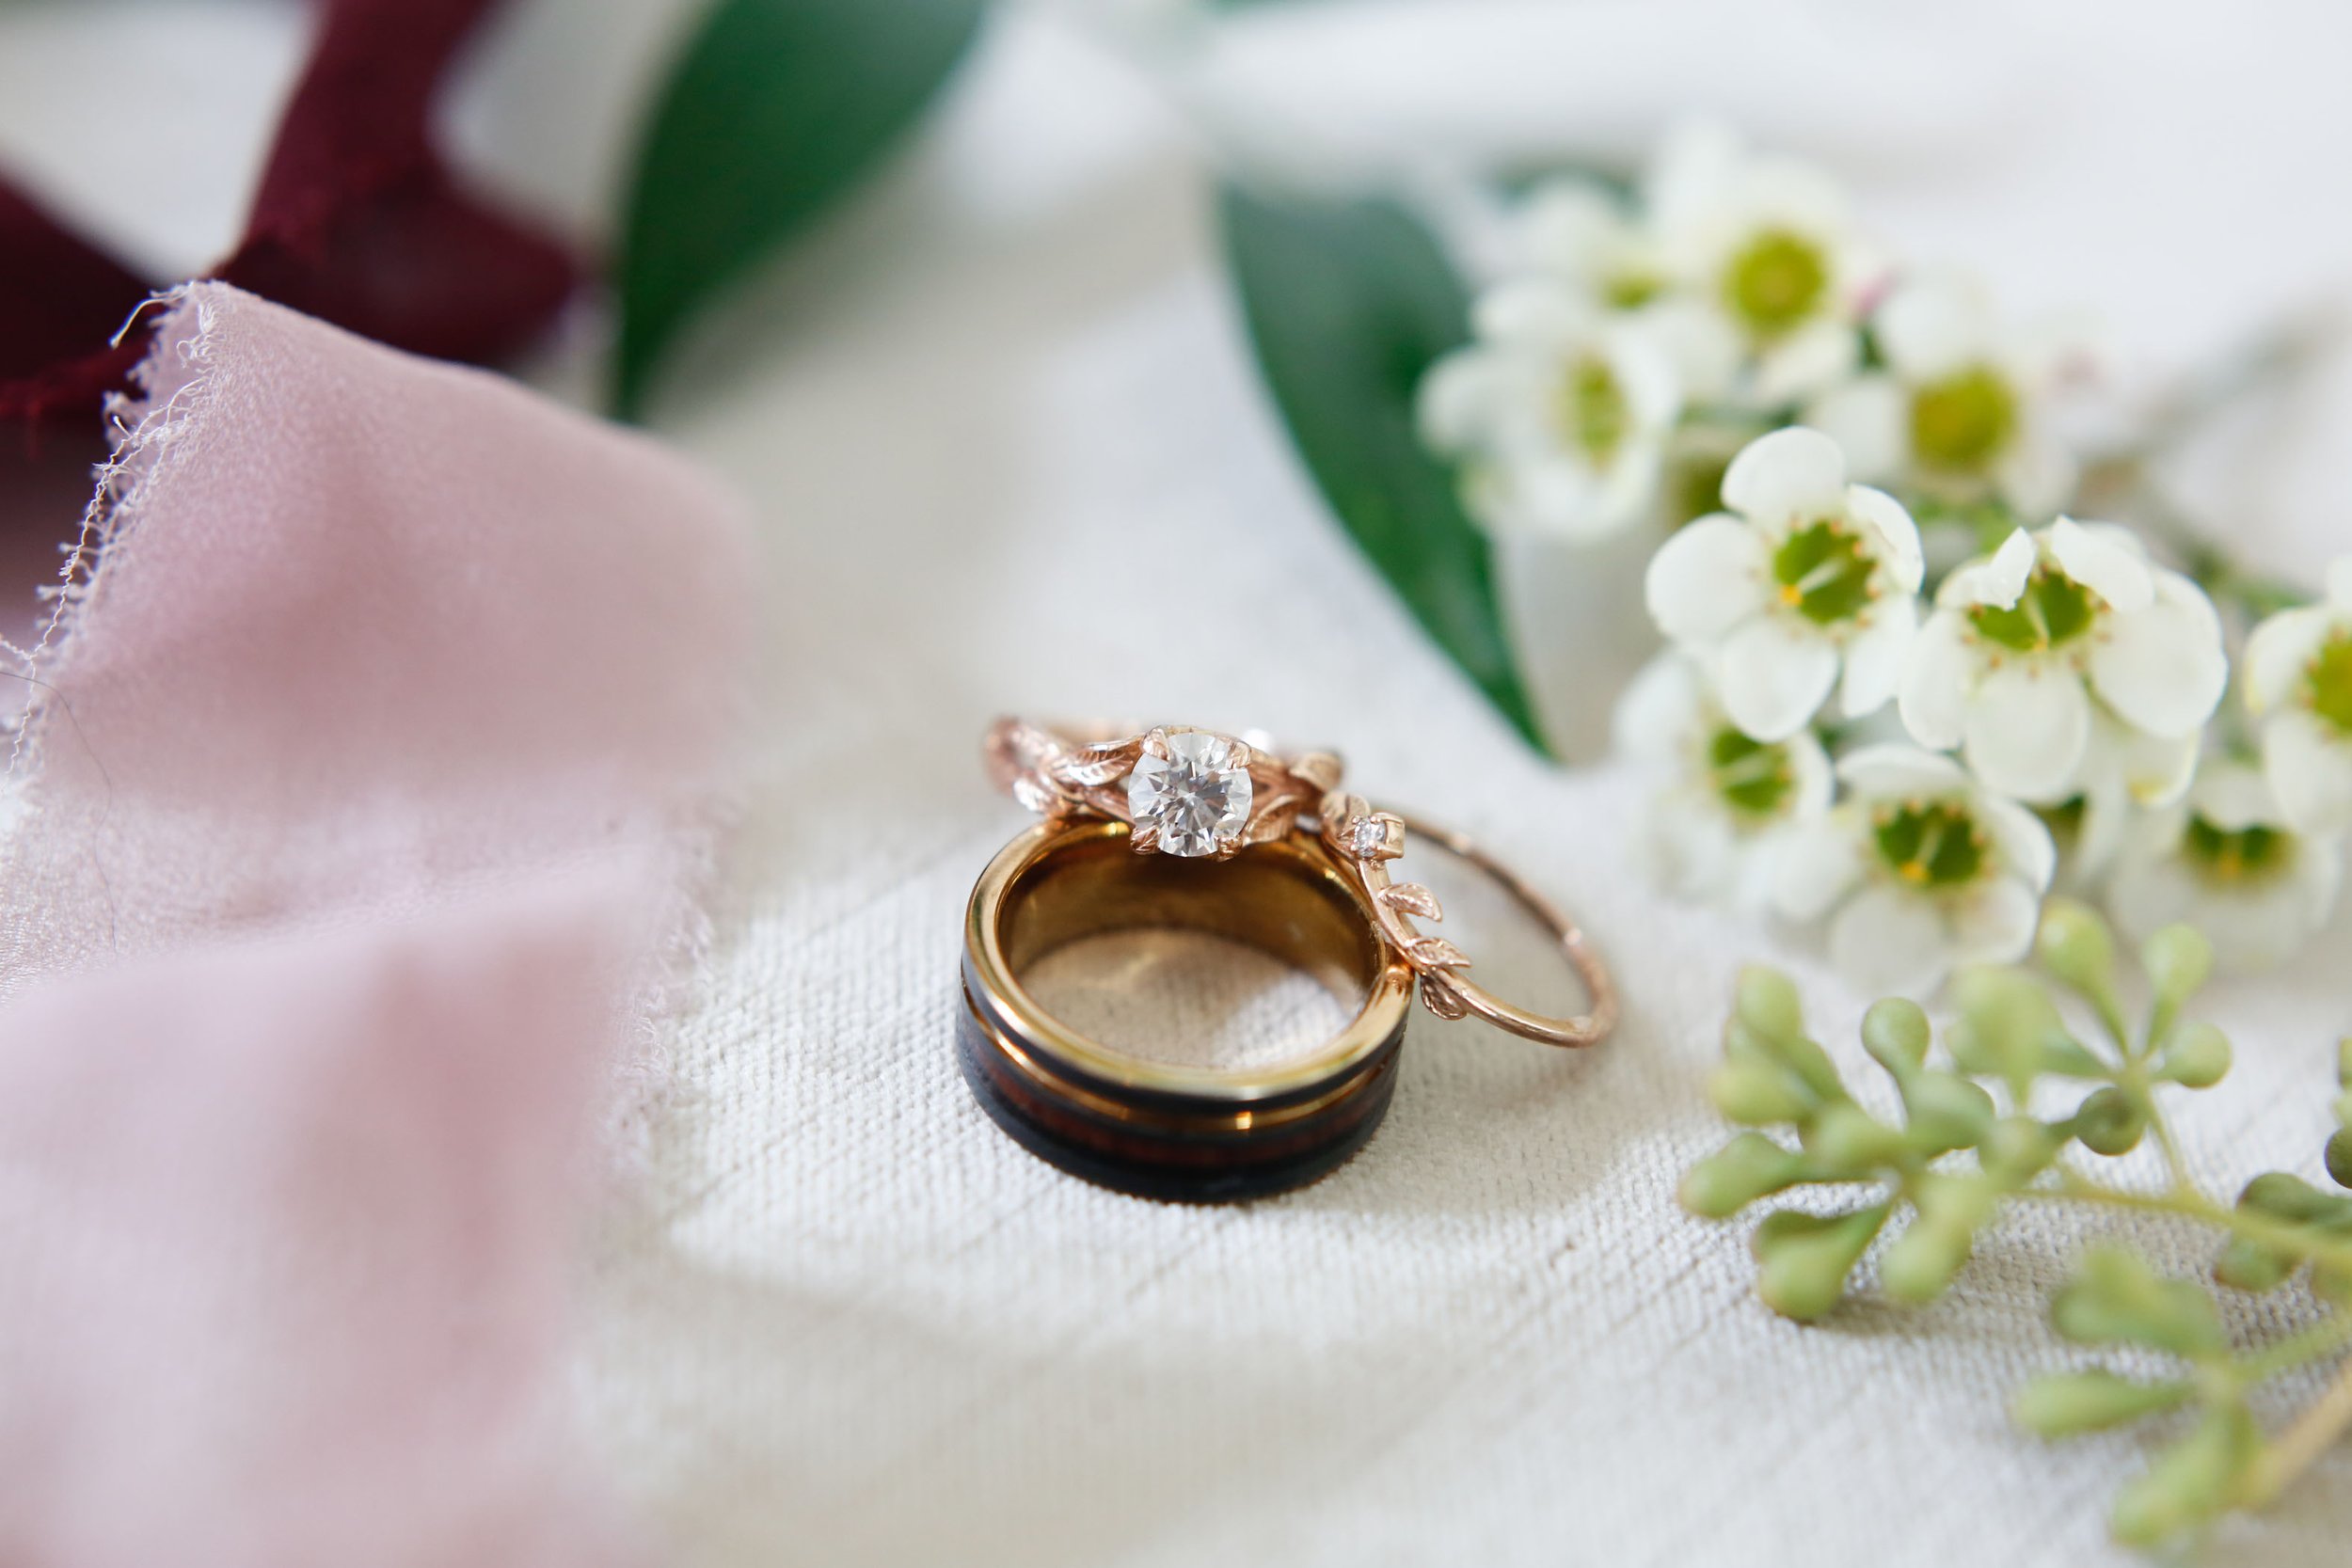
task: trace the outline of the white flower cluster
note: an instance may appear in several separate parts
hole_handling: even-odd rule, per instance
[[[2205,930],[2224,962],[2255,968],[2292,954],[2331,913],[2352,801],[2352,562],[2333,573],[2326,603],[2273,616],[2248,638],[2239,682],[2264,764],[2236,759],[2210,735],[2231,673],[2223,620],[2197,583],[2157,563],[2130,529],[2064,516],[2078,472],[2050,417],[2070,359],[2055,337],[2009,331],[1964,283],[1894,275],[1857,234],[1837,190],[1815,171],[1698,133],[1677,139],[1629,198],[1577,184],[1535,192],[1523,212],[1523,267],[1478,301],[1473,342],[1436,366],[1422,390],[1425,436],[1458,466],[1467,509],[1492,532],[1585,543],[1638,528],[1657,533],[1644,592],[1669,647],[1620,701],[1618,744],[1661,775],[1644,838],[1661,879],[1678,894],[1824,926],[1831,956],[1860,986],[1888,991],[1931,988],[1956,965],[2013,959],[2028,949],[2053,879],[2106,898],[2127,932],[2186,918]]]

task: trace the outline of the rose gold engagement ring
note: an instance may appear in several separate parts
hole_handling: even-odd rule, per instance
[[[1594,1044],[1611,1033],[1619,1012],[1614,982],[1581,930],[1564,911],[1468,838],[1422,819],[1377,808],[1339,787],[1343,770],[1339,757],[1321,751],[1286,757],[1261,744],[1190,726],[1161,726],[1135,733],[1055,727],[1009,717],[991,725],[984,749],[992,779],[1019,802],[1050,820],[1089,816],[1127,824],[1134,851],[1220,860],[1295,833],[1319,837],[1360,893],[1383,943],[1413,971],[1427,1010],[1448,1020],[1473,1015],[1525,1038],[1570,1047]],[[1441,920],[1438,897],[1423,884],[1394,881],[1389,864],[1404,855],[1408,832],[1434,842],[1487,876],[1547,928],[1588,992],[1588,1010],[1571,1017],[1547,1017],[1501,999],[1466,975],[1470,959],[1445,938],[1424,933],[1414,923]]]

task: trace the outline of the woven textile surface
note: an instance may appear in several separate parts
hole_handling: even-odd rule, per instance
[[[1741,1230],[1687,1218],[1672,1197],[1678,1172],[1724,1135],[1701,1093],[1738,963],[1765,956],[1798,969],[1820,1035],[1851,1069],[1861,1005],[1796,943],[1653,895],[1628,852],[1639,783],[1608,765],[1561,770],[1534,760],[1430,649],[1327,519],[1255,384],[1216,263],[1199,168],[1177,138],[1050,39],[1010,27],[991,45],[933,150],[742,308],[771,325],[756,354],[715,331],[665,420],[671,434],[752,488],[765,516],[770,599],[765,758],[725,863],[709,973],[672,1041],[673,1082],[641,1181],[604,1216],[592,1272],[581,1385],[602,1442],[633,1496],[697,1562],[1140,1564],[2093,1564],[2129,1560],[2105,1540],[2106,1505],[2151,1449],[2146,1433],[2042,1446],[2009,1426],[2004,1399],[2031,1372],[2078,1362],[2041,1317],[2074,1249],[2108,1222],[2053,1212],[2018,1215],[1989,1239],[1944,1305],[1906,1313],[1862,1299],[1807,1329],[1760,1307]],[[1024,819],[981,779],[977,735],[1001,710],[1249,726],[1343,751],[1355,786],[1479,833],[1585,918],[1624,982],[1629,1020],[1615,1039],[1582,1056],[1418,1018],[1392,1115],[1362,1155],[1317,1187],[1246,1209],[1193,1210],[1118,1197],[1056,1173],[1009,1143],[972,1104],[950,1056],[961,904],[979,868]],[[2337,939],[2275,979],[2223,989],[2212,1008],[2239,1042],[2237,1072],[2185,1115],[2193,1160],[2224,1191],[2263,1164],[2317,1159],[2347,949]],[[2217,1560],[2316,1568],[2352,1556],[2352,1454],[2336,1453],[2259,1528],[2226,1531]],[[1564,709],[1580,697],[1573,608],[1521,613]],[[2217,282],[2165,354],[2228,332]],[[2155,1231],[2139,1239],[2173,1267],[2201,1267],[2206,1242]],[[1960,227],[1912,208],[1915,230],[1945,245]]]

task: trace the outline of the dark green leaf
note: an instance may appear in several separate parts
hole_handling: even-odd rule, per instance
[[[617,278],[621,319],[614,384],[617,410],[632,417],[642,408],[652,372],[678,330],[701,307],[855,183],[912,124],[967,49],[985,8],[981,0],[720,0],[696,28],[654,106],[627,193]]]
[[[1329,201],[1271,197],[1227,185],[1220,198],[1226,247],[1260,366],[1306,464],[1343,525],[1431,636],[1533,745],[1543,746],[1504,633],[1487,544],[1462,509],[1452,473],[1424,450],[1414,425],[1415,388],[1431,363],[1468,336],[1468,293],[1429,232],[1399,205],[1381,199]]]

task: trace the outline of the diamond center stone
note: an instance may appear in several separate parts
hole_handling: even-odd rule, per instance
[[[1158,849],[1181,857],[1209,856],[1237,841],[1250,812],[1253,784],[1232,741],[1209,733],[1192,732],[1166,736],[1167,758],[1145,754],[1136,762],[1127,783],[1128,802],[1136,831],[1156,830]]]

